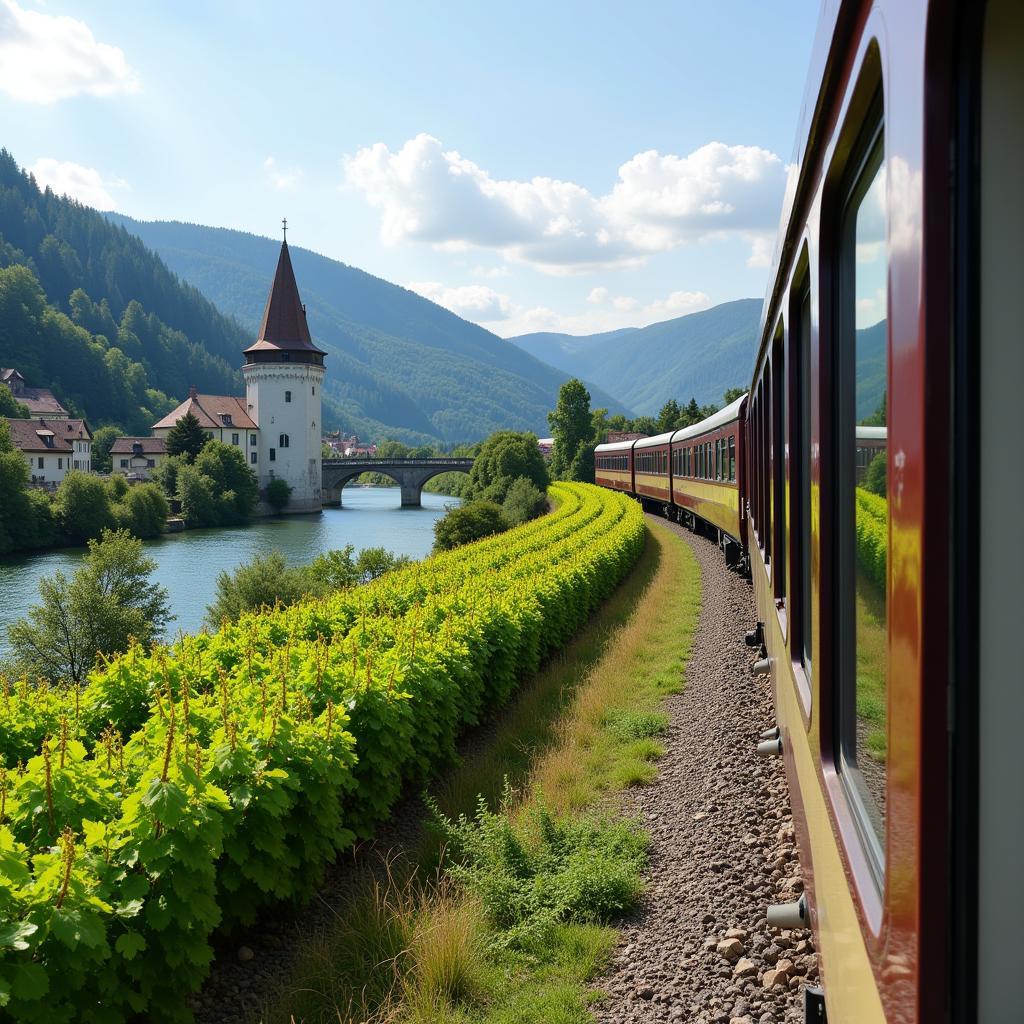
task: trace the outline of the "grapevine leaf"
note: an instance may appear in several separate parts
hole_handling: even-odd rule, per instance
[[[180,821],[187,804],[187,796],[180,786],[172,780],[154,779],[143,798],[142,802],[152,813],[155,819],[167,826],[172,827]]]
[[[106,824],[102,822],[97,822],[87,819],[83,819],[82,824],[86,846],[97,846],[103,843],[106,833]]]
[[[128,918],[136,916],[142,911],[144,904],[143,899],[130,899],[116,905],[115,912],[119,918]]]
[[[137,932],[127,932],[119,937],[115,944],[115,950],[127,960],[133,959],[137,954],[145,949],[147,944],[145,938]]]
[[[34,934],[38,929],[38,925],[25,921],[18,922],[13,921],[0,924],[0,949],[5,949],[23,950],[29,948],[28,937]]]
[[[41,965],[33,963],[16,964],[14,969],[13,994],[18,999],[28,1001],[41,999],[49,989],[49,980],[46,970]]]

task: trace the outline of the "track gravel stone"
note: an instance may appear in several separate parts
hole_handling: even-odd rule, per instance
[[[625,924],[622,939],[606,975],[598,980],[594,1016],[602,1024],[642,1024],[679,1021],[724,1024],[780,1024],[802,1020],[802,988],[818,982],[818,963],[810,931],[769,931],[765,918],[766,905],[798,899],[803,886],[793,829],[785,771],[781,759],[756,757],[758,733],[774,724],[771,683],[751,673],[756,654],[744,644],[744,635],[756,622],[750,582],[726,567],[717,545],[682,528],[656,520],[683,537],[698,559],[702,574],[702,608],[682,693],[667,698],[664,708],[670,719],[656,781],[627,793],[626,810],[642,819],[652,838],[648,888],[639,910]]]

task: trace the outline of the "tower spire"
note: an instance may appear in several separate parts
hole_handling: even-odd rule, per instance
[[[287,219],[286,217],[282,219],[283,240],[286,245],[287,237]]]

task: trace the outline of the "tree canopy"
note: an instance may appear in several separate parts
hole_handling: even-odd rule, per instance
[[[504,502],[509,489],[517,478],[524,477],[539,490],[545,491],[548,484],[548,472],[535,435],[527,432],[499,431],[492,435],[481,445],[469,477],[469,482],[463,490],[463,497],[469,500],[485,498],[498,503]]]
[[[187,463],[192,464],[203,448],[210,439],[200,424],[198,419],[192,412],[188,412],[178,420],[168,433],[166,440],[166,453],[171,456],[182,455]]]
[[[580,379],[572,378],[561,386],[555,409],[547,415],[553,436],[551,471],[555,478],[593,482],[593,430],[590,406],[590,394]]]

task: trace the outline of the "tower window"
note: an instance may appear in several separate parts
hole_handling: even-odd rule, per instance
[[[257,452],[254,451],[250,453],[250,461],[254,466],[257,462]]]
[[[315,395],[315,386],[316,385],[312,386],[312,395],[316,396]]]
[[[279,437],[279,447],[285,448],[289,447],[289,435],[285,434],[281,434]]]
[[[270,447],[269,452],[269,461],[276,461],[276,449]]]
[[[257,443],[257,438],[255,434],[251,434],[249,437],[249,442],[250,446],[255,447]]]
[[[292,396],[290,390],[286,390],[284,394],[286,403],[290,403]]]

